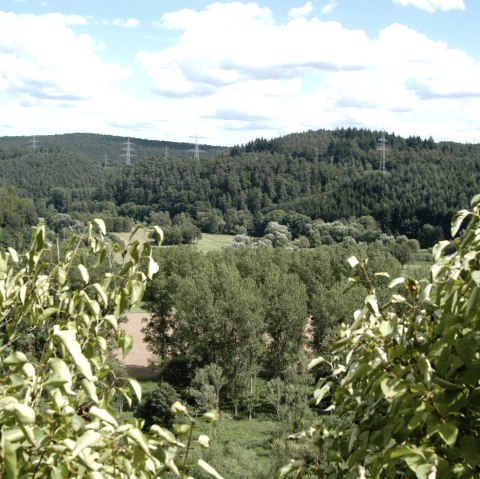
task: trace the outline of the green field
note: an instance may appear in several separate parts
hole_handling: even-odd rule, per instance
[[[148,241],[148,234],[147,230],[142,227],[136,231],[136,232],[133,238],[133,240],[137,240]],[[111,234],[115,236],[125,243],[128,243],[131,232],[114,232]]]
[[[217,250],[231,243],[233,239],[234,235],[214,234],[206,233],[202,233],[202,238],[196,246],[199,251],[206,252]]]

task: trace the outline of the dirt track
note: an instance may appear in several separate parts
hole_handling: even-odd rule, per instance
[[[132,349],[125,359],[124,363],[127,369],[132,376],[140,378],[152,377],[153,373],[150,367],[150,362],[153,357],[151,353],[147,350],[147,346],[143,341],[143,335],[141,331],[145,324],[143,320],[150,315],[147,313],[127,313],[127,323],[122,323],[121,327],[130,334],[132,335],[134,343]]]

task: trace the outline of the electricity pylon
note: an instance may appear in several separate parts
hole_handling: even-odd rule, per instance
[[[126,142],[122,144],[126,146],[121,150],[126,152],[122,154],[121,153],[121,157],[125,157],[126,159],[126,163],[127,165],[131,165],[131,157],[136,155],[133,153],[135,150],[133,146],[128,137],[127,142]]]
[[[385,162],[386,152],[386,143],[387,141],[385,137],[385,130],[382,130],[382,137],[377,141],[381,142],[381,146],[377,148],[380,152],[380,163],[379,168],[385,175],[386,171],[386,166]]]
[[[200,137],[197,135],[193,136],[195,137],[191,136],[188,138],[195,138],[194,150],[187,150],[189,151],[193,151],[194,153],[194,160],[198,161],[200,156],[200,152],[204,152],[204,150],[200,150],[199,148],[198,139],[201,138],[206,138],[204,137]]]

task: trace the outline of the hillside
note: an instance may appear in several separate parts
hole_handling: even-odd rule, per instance
[[[480,145],[436,142],[418,137],[403,138],[392,134],[386,135],[386,172],[379,171],[379,140],[382,132],[350,128],[331,131],[322,130],[291,134],[269,140],[260,138],[229,149],[203,145],[200,161],[192,161],[192,144],[132,139],[135,150],[131,166],[120,157],[126,138],[91,134],[51,135],[37,138],[38,151],[28,150],[29,137],[0,137],[0,185],[13,185],[21,196],[34,198],[38,215],[43,216],[49,208],[82,220],[97,213],[129,217],[136,221],[156,221],[164,226],[189,221],[204,232],[233,234],[239,232],[262,236],[267,222],[272,221],[308,222],[319,219],[330,221],[372,215],[385,232],[403,234],[411,237],[432,236],[426,243],[432,243],[448,234],[450,219],[454,212],[468,205],[468,199],[477,193],[480,182]],[[291,215],[304,215],[293,220]]]

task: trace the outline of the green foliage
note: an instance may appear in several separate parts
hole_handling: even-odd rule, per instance
[[[180,399],[178,394],[173,386],[166,382],[162,381],[156,385],[156,388],[145,395],[141,402],[136,409],[135,416],[144,420],[144,430],[148,430],[153,424],[161,424],[168,428],[172,427],[174,420],[174,416],[171,410],[171,405]]]
[[[131,405],[133,397],[141,400],[141,388],[135,380],[120,376],[122,369],[111,367],[109,352],[119,350],[124,357],[132,347],[132,338],[118,326],[120,316],[141,300],[147,278],[152,276],[157,268],[149,245],[132,239],[121,253],[123,264],[104,269],[112,256],[106,236],[105,225],[101,220],[96,220],[96,226],[88,225],[82,233],[72,237],[69,248],[62,253],[48,244],[44,226],[34,229],[31,247],[24,255],[12,249],[0,253],[0,400],[1,455],[0,476],[8,479],[41,477],[64,478],[157,478],[167,471],[180,474],[174,460],[179,449],[185,450],[182,473],[185,478],[190,466],[186,460],[192,438],[192,428],[196,421],[180,403],[174,403],[172,411],[184,417],[184,423],[178,432],[178,438],[168,430],[154,424],[147,433],[142,432],[142,420],[118,421],[116,407],[121,397]],[[24,334],[39,339],[39,347],[21,348]],[[80,273],[80,281],[75,288],[71,279],[73,269]],[[200,462],[201,467],[217,477],[208,465]],[[92,261],[89,266],[81,259],[86,256]],[[207,418],[215,420],[215,414],[210,413]]]
[[[369,289],[363,308],[355,313],[353,322],[342,327],[339,340],[333,345],[332,374],[321,381],[314,395],[315,403],[325,406],[344,422],[341,426],[329,427],[328,418],[296,438],[309,437],[317,451],[318,461],[309,464],[294,461],[280,470],[278,477],[284,477],[290,473],[303,474],[309,472],[321,478],[352,478],[363,477],[380,478],[415,477],[419,479],[475,479],[480,474],[480,337],[479,333],[480,309],[480,194],[472,200],[473,211],[462,210],[453,218],[452,235],[456,234],[463,220],[468,217],[470,221],[463,238],[452,241],[453,253],[445,253],[448,242],[440,242],[433,250],[434,261],[429,280],[419,281],[409,278],[398,278],[390,283],[391,294],[386,301],[380,302],[364,264],[353,257],[348,261],[358,272],[357,283],[362,276]],[[312,362],[312,366],[325,361],[320,358]]]

